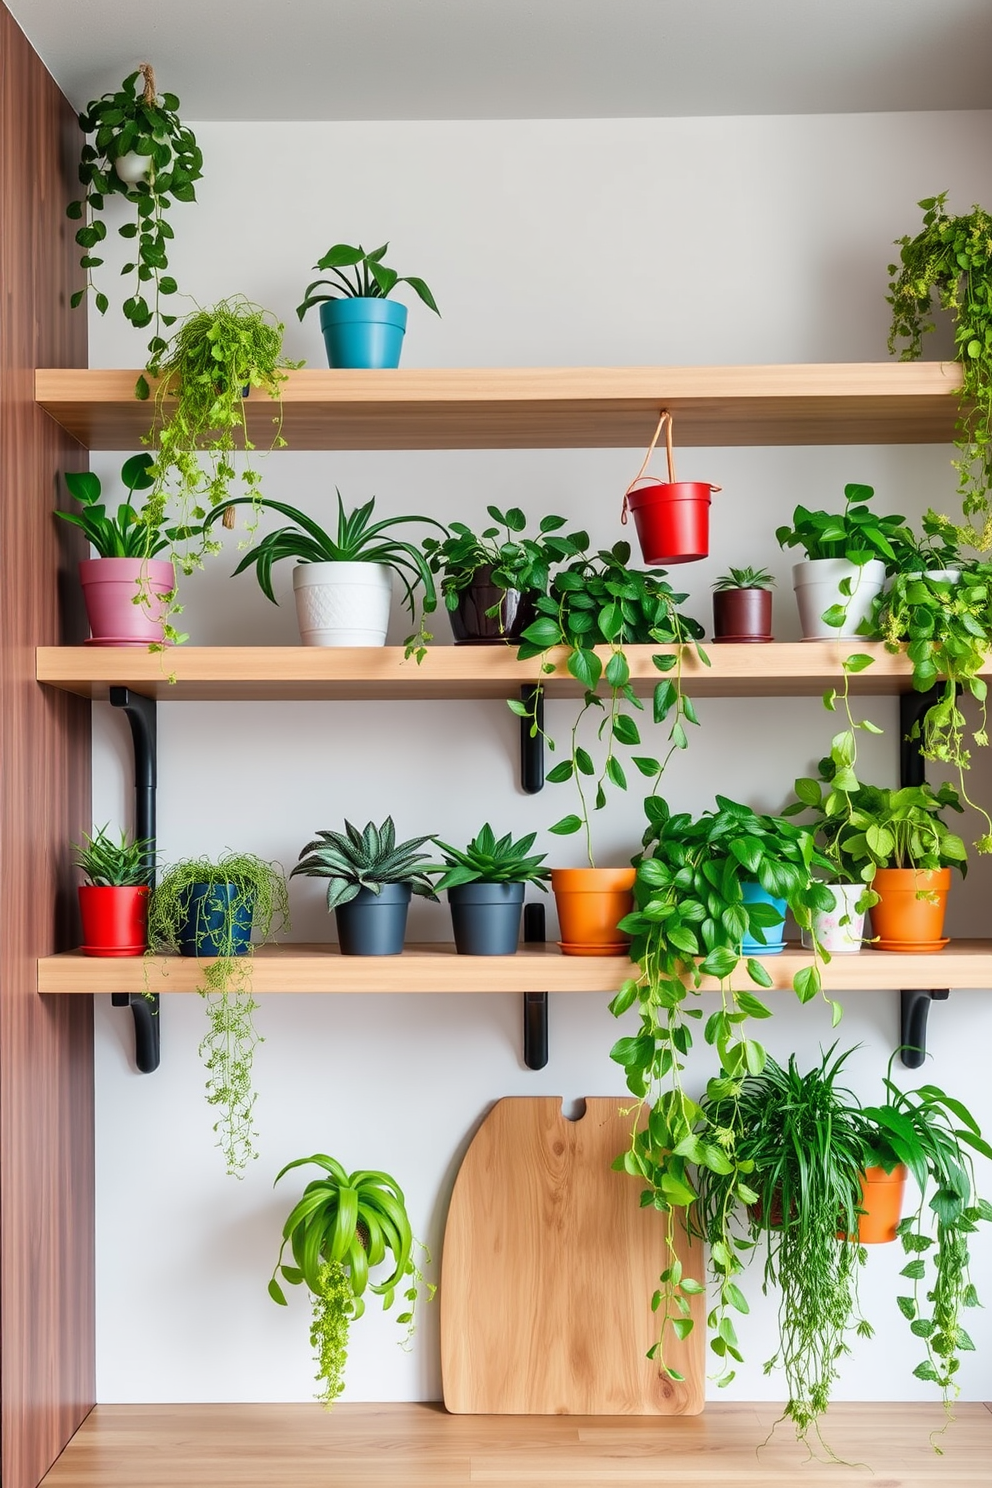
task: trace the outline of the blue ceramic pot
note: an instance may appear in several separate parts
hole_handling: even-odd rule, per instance
[[[407,319],[407,307],[388,298],[350,297],[326,301],[320,305],[320,320],[329,368],[381,369],[398,367]]]
[[[192,886],[188,894],[185,923],[180,926],[178,941],[180,954],[184,956],[239,956],[247,954],[249,949],[254,907],[253,897],[242,894],[236,885],[229,883],[203,883]]]
[[[786,900],[771,895],[756,882],[745,882],[742,886],[744,904],[764,903],[771,906],[783,916],[782,923],[762,929],[765,939],[763,943],[750,934],[745,932],[742,942],[742,952],[746,955],[754,955],[761,956],[781,953],[784,947]]]

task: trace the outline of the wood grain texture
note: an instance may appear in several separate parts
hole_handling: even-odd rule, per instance
[[[158,654],[143,648],[39,647],[36,660],[37,680],[84,697],[106,699],[111,685],[121,685],[161,701],[504,699],[517,696],[520,686],[540,681],[550,697],[580,697],[584,689],[566,672],[567,649],[554,647],[548,654],[556,672],[542,675],[540,658],[518,663],[514,647],[432,646],[422,663],[404,659],[402,647],[360,648],[283,647],[202,647],[183,645]],[[894,695],[911,690],[911,669],[904,654],[889,654],[880,642],[836,641],[707,646],[708,667],[687,647],[682,661],[685,689],[691,697],[816,696],[840,682],[842,661],[855,650],[873,656],[873,665],[849,678],[851,695]],[[649,696],[661,676],[650,658],[678,648],[637,645],[625,647],[635,692]],[[987,663],[981,674],[992,677],[992,663]],[[600,647],[604,663],[610,653]]]
[[[252,974],[256,994],[305,993],[475,993],[541,991],[561,993],[600,992],[612,996],[632,970],[627,956],[580,957],[563,955],[555,944],[522,945],[516,954],[506,957],[459,956],[450,942],[408,944],[401,955],[385,957],[342,956],[335,943],[267,945],[255,950]],[[942,952],[903,954],[866,950],[854,956],[837,955],[822,970],[823,991],[839,995],[891,988],[992,990],[992,940],[953,940]],[[69,952],[38,959],[37,982],[39,993],[86,997],[94,993],[154,991],[165,995],[195,992],[203,978],[195,959],[176,956],[100,958]],[[772,991],[791,993],[793,975],[802,967],[812,965],[812,954],[788,943],[783,953],[761,959],[772,979]],[[700,990],[717,992],[718,982],[704,977]]]
[[[283,433],[293,449],[646,448],[663,406],[673,411],[677,446],[756,446],[951,442],[962,375],[956,363],[884,363],[717,367],[425,369],[357,372],[316,370],[291,372],[283,388]],[[133,399],[136,370],[92,370],[79,373],[39,369],[35,383],[37,400],[71,434],[91,449],[136,449],[151,425],[151,405]],[[251,397],[247,409],[249,434],[261,448],[272,441],[273,406],[266,396]]]
[[[79,280],[71,228],[63,215],[71,184],[70,161],[80,138],[73,114],[6,9],[0,4],[0,503],[3,582],[0,586],[0,1203],[0,1310],[2,1314],[2,1466],[3,1488],[34,1488],[94,1401],[92,1018],[90,1000],[39,999],[36,994],[36,958],[73,942],[78,933],[69,843],[91,824],[89,708],[80,700],[39,689],[34,679],[35,646],[82,639],[86,632],[65,596],[76,590],[75,559],[85,555],[85,545],[56,531],[57,472],[85,464],[85,453],[33,404],[33,369],[37,364],[81,364],[86,356],[85,312],[70,314],[67,299]]]
[[[684,1342],[668,1339],[667,1358],[686,1379],[673,1384],[645,1354],[658,1335],[650,1301],[665,1262],[668,1216],[639,1207],[640,1184],[609,1166],[629,1142],[630,1117],[621,1114],[618,1097],[588,1097],[581,1120],[566,1120],[558,1097],[510,1097],[497,1101],[472,1140],[455,1181],[444,1237],[441,1301],[442,1380],[446,1409],[460,1414],[691,1415],[702,1410],[704,1395],[704,1297],[693,1298],[696,1326]],[[675,1220],[671,1233],[686,1275],[703,1276],[703,1257]]]
[[[502,1417],[452,1416],[437,1404],[336,1405],[329,1412],[317,1405],[98,1405],[46,1479],[42,1488],[329,1488],[537,1488],[607,1485],[611,1488],[698,1488],[797,1488],[797,1484],[861,1484],[875,1488],[988,1488],[992,1416],[982,1404],[959,1405],[939,1458],[929,1448],[928,1433],[944,1424],[939,1406],[930,1404],[839,1404],[826,1414],[826,1436],[841,1457],[862,1467],[808,1462],[786,1427],[758,1452],[779,1414],[775,1405],[715,1402],[700,1416],[660,1418]]]

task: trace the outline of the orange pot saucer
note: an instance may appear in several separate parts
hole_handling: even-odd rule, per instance
[[[558,941],[557,944],[563,955],[590,956],[611,956],[623,954],[629,952],[629,942],[599,944],[593,943],[589,944],[569,943]]]
[[[950,937],[925,942],[899,941],[878,939],[871,942],[871,949],[887,952],[902,953],[934,953],[943,950],[950,942]]]

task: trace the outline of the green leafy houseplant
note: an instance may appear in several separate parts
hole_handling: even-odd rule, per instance
[[[300,860],[289,875],[328,879],[327,906],[331,911],[349,903],[364,889],[378,896],[384,884],[407,884],[414,895],[436,900],[427,854],[417,851],[423,844],[434,839],[428,835],[396,843],[394,822],[389,815],[379,827],[370,821],[361,832],[349,822],[345,821],[345,834],[332,831],[318,831],[316,839],[301,849]]]
[[[144,512],[134,506],[131,499],[136,491],[148,490],[155,484],[150,472],[154,457],[146,453],[128,458],[121,468],[121,479],[129,498],[119,504],[115,515],[109,515],[101,501],[102,487],[99,477],[90,471],[64,473],[65,483],[70,493],[83,509],[80,513],[56,511],[57,516],[81,529],[100,557],[153,558],[171,548],[172,544],[200,534],[200,527],[164,528],[164,511],[153,526]]]
[[[711,1243],[711,1266],[718,1284],[723,1284],[722,1249],[731,1235],[734,1262],[761,1243],[765,1249],[763,1290],[777,1287],[779,1339],[775,1354],[765,1365],[766,1374],[780,1364],[785,1372],[789,1398],[783,1412],[804,1442],[826,1409],[850,1332],[869,1338],[873,1329],[858,1313],[857,1292],[858,1269],[867,1260],[864,1248],[841,1237],[856,1233],[862,1174],[870,1157],[857,1097],[837,1083],[847,1053],[835,1057],[833,1047],[810,1072],[800,1074],[793,1054],[784,1069],[768,1056],[761,1071],[734,1082],[723,1071],[702,1102],[703,1117],[726,1155],[728,1172],[702,1162],[698,1168],[699,1205],[691,1221],[697,1233]],[[721,1360],[742,1357],[727,1335],[718,1333],[711,1343]]]
[[[409,284],[422,301],[436,314],[440,314],[432,293],[423,279],[413,276],[401,276],[382,262],[389,246],[388,242],[372,252],[366,252],[361,245],[336,244],[313,266],[320,271],[330,271],[333,279],[318,279],[307,286],[304,298],[296,312],[300,321],[314,305],[333,299],[354,297],[387,298],[398,284]],[[344,273],[346,269],[354,270],[352,276]]]
[[[83,833],[83,844],[72,844],[76,864],[93,887],[112,887],[143,886],[149,884],[154,871],[155,846],[154,839],[133,839],[122,829],[119,843],[114,841],[106,826],[98,828],[93,837]]]
[[[179,99],[169,92],[157,98],[152,66],[145,64],[125,78],[119,90],[92,101],[78,117],[81,130],[94,138],[82,147],[78,175],[85,194],[68,205],[67,217],[83,223],[74,238],[83,251],[81,265],[87,272],[87,288],[72,294],[71,305],[79,305],[93,288],[97,309],[103,315],[109,307],[108,296],[94,287],[92,271],[105,261],[94,253],[108,233],[102,217],[108,197],[121,196],[134,208],[133,219],[118,228],[121,237],[135,242],[134,260],[124,266],[122,274],[135,276],[134,292],[123,302],[124,317],[138,329],[154,328],[148,347],[150,367],[155,365],[167,346],[160,331],[174,324],[176,317],[163,312],[160,300],[177,292],[176,280],[168,273],[168,244],[175,234],[165,214],[173,202],[195,201],[194,183],[202,174],[202,155],[192,132],[178,117]]]
[[[445,862],[434,867],[442,874],[433,887],[438,891],[471,883],[533,883],[545,893],[550,871],[541,867],[546,854],[531,855],[530,851],[536,839],[536,833],[531,833],[514,842],[510,833],[497,840],[490,824],[486,823],[464,849],[458,849],[437,838],[433,839],[444,854]]]
[[[276,1183],[290,1170],[313,1163],[324,1171],[321,1177],[310,1181],[283,1226],[279,1256],[267,1289],[271,1298],[280,1305],[288,1305],[278,1275],[291,1285],[305,1284],[312,1296],[311,1342],[315,1351],[320,1397],[329,1406],[343,1389],[350,1323],[363,1315],[367,1290],[381,1297],[384,1311],[390,1309],[400,1288],[405,1306],[396,1321],[408,1330],[400,1344],[407,1346],[414,1330],[416,1306],[424,1290],[429,1302],[437,1288],[426,1282],[413,1255],[416,1246],[402,1191],[394,1179],[384,1172],[360,1170],[350,1174],[335,1159],[320,1153],[288,1163],[277,1175]],[[385,1264],[389,1273],[382,1281],[371,1281],[370,1271]],[[282,1260],[288,1244],[295,1264],[290,1266]],[[430,1258],[423,1246],[419,1247],[427,1263]]]
[[[992,508],[989,495],[992,484],[992,217],[977,204],[968,215],[952,216],[946,210],[946,192],[918,202],[924,213],[922,230],[912,238],[907,235],[898,240],[900,263],[887,266],[890,277],[888,304],[893,308],[888,344],[890,353],[900,352],[900,360],[916,360],[922,355],[923,336],[934,329],[933,299],[953,316],[955,340],[963,376],[955,442],[960,456],[955,463],[967,523],[961,534],[985,553],[992,544]]]
[[[493,584],[505,590],[541,594],[547,593],[552,567],[575,552],[570,539],[554,536],[567,524],[562,516],[548,515],[540,520],[537,538],[521,537],[526,530],[527,518],[519,508],[510,508],[505,512],[490,504],[486,510],[497,526],[487,527],[479,535],[461,521],[451,521],[449,534],[442,540],[430,537],[424,540],[423,547],[433,574],[441,576],[441,594],[447,609],[456,610],[460,596],[482,568],[490,567]],[[488,613],[496,614],[498,606]]]
[[[273,603],[277,603],[272,588],[272,566],[279,561],[290,557],[299,563],[360,562],[384,564],[396,573],[404,590],[404,601],[412,622],[417,625],[417,589],[423,587],[422,611],[418,627],[405,641],[406,655],[422,660],[432,636],[425,628],[425,617],[436,609],[436,591],[431,571],[421,548],[394,535],[393,528],[409,523],[442,527],[431,518],[412,515],[373,521],[374,498],[346,515],[340,493],[336,491],[338,514],[336,531],[333,537],[315,521],[294,507],[279,502],[252,498],[231,498],[208,515],[205,528],[238,506],[247,503],[277,512],[294,523],[266,534],[257,546],[247,551],[234,571],[235,576],[254,566],[261,592]]]
[[[176,950],[187,933],[196,889],[200,885],[231,886],[230,897],[219,892],[205,902],[205,911],[218,913],[221,927],[213,930],[200,911],[194,912],[190,935],[200,961],[201,993],[206,1005],[210,1027],[198,1050],[207,1070],[207,1102],[219,1112],[214,1128],[229,1174],[240,1177],[251,1158],[255,1158],[254,1104],[257,1096],[252,1087],[253,1050],[260,1041],[252,1017],[259,1006],[251,992],[251,954],[239,954],[239,928],[246,920],[263,943],[289,924],[286,884],[280,866],[251,854],[229,852],[215,859],[204,857],[180,860],[168,868],[153,892],[149,913],[149,954]]]
[[[539,617],[527,628],[517,653],[519,660],[542,656],[542,672],[553,672],[556,664],[545,654],[557,646],[567,647],[566,669],[584,689],[582,705],[572,726],[569,756],[548,773],[549,782],[575,781],[581,813],[567,815],[549,829],[560,836],[584,831],[589,862],[593,864],[590,810],[584,781],[595,787],[593,811],[605,807],[607,783],[625,791],[627,777],[615,750],[618,745],[635,749],[641,742],[639,729],[629,709],[643,710],[643,704],[633,689],[625,645],[659,643],[676,649],[652,655],[653,665],[662,676],[653,691],[653,718],[658,725],[670,720],[668,752],[663,762],[651,756],[632,756],[638,772],[657,783],[673,751],[687,747],[685,724],[699,723],[691,699],[682,691],[683,649],[692,643],[700,661],[710,664],[700,643],[704,627],[679,609],[687,595],[673,592],[662,571],[629,569],[630,547],[625,541],[590,556],[588,534],[578,531],[566,541],[580,556],[553,575],[549,593],[535,601]],[[602,715],[595,733],[606,749],[600,767],[580,740],[583,723],[593,710]],[[537,735],[536,700],[529,704],[511,699],[509,708],[530,721],[531,735]],[[605,662],[594,648],[608,648]]]
[[[764,1047],[746,1032],[747,1021],[770,1017],[770,1009],[751,990],[733,985],[741,964],[752,987],[769,988],[773,980],[760,960],[743,950],[745,935],[764,943],[766,929],[782,924],[782,914],[770,903],[744,903],[744,883],[757,882],[770,896],[785,900],[799,927],[812,932],[813,911],[833,908],[833,895],[812,874],[825,866],[809,831],[718,795],[715,809],[694,820],[688,813],[673,814],[664,799],[653,795],[644,802],[649,820],[634,887],[634,910],[619,926],[632,935],[630,957],[636,968],[609,1006],[617,1018],[636,1006],[640,1031],[617,1040],[610,1056],[623,1067],[628,1089],[650,1109],[646,1125],[633,1127],[630,1147],[614,1164],[643,1183],[642,1203],[668,1215],[669,1257],[654,1304],[660,1313],[659,1338],[652,1351],[671,1378],[679,1377],[665,1362],[665,1342],[669,1327],[681,1338],[691,1330],[688,1296],[703,1290],[700,1279],[684,1277],[675,1255],[673,1226],[698,1197],[690,1173],[692,1164],[725,1177],[730,1186],[743,1193],[750,1170],[684,1087],[682,1073],[693,1043],[692,1022],[703,1016],[696,1002],[704,975],[719,981],[720,1005],[705,1023],[704,1039],[717,1053],[722,1073],[709,1087],[711,1097],[736,1096],[745,1075],[760,1075],[768,1059]],[[739,1269],[728,1212],[724,1234],[712,1238],[711,1261],[719,1293],[708,1320],[717,1354],[724,1360],[738,1348],[729,1309],[744,1310],[734,1278]],[[792,987],[803,1003],[821,993],[820,955],[814,936],[814,960],[795,974]],[[734,1374],[728,1363],[720,1382],[726,1384]],[[841,1007],[832,1003],[834,1024],[840,1019]]]
[[[901,1221],[897,1231],[908,1262],[899,1274],[912,1283],[909,1295],[899,1295],[896,1300],[914,1338],[920,1339],[925,1358],[913,1368],[914,1377],[935,1383],[940,1388],[946,1409],[959,1392],[956,1377],[960,1366],[959,1354],[975,1346],[960,1321],[962,1309],[980,1306],[978,1294],[969,1274],[969,1243],[980,1222],[992,1220],[992,1206],[976,1193],[972,1153],[992,1159],[992,1150],[968,1108],[933,1084],[904,1092],[891,1080],[891,1064],[884,1105],[864,1107],[863,1118],[868,1123],[870,1147],[867,1161],[890,1172],[899,1162],[907,1166],[920,1195],[916,1210]]]
[[[776,538],[781,548],[800,547],[810,560],[843,558],[859,567],[874,559],[884,561],[888,573],[896,571],[907,548],[914,541],[903,517],[897,515],[881,516],[868,505],[874,495],[873,487],[852,483],[844,487],[845,506],[841,512],[810,511],[802,505],[796,505],[791,524],[776,528]]]

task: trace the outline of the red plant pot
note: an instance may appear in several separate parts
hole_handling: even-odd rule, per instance
[[[708,531],[711,494],[716,488],[705,482],[655,482],[641,489],[627,492],[627,505],[633,516],[638,539],[644,561],[649,567],[701,560],[709,554]]]
[[[176,586],[174,565],[155,559],[100,558],[84,560],[78,566],[91,633],[90,645],[143,646],[163,642],[169,596]]]
[[[99,886],[85,885],[78,889],[83,931],[83,954],[106,957],[139,956],[147,949],[147,920],[150,889],[146,886]]]

